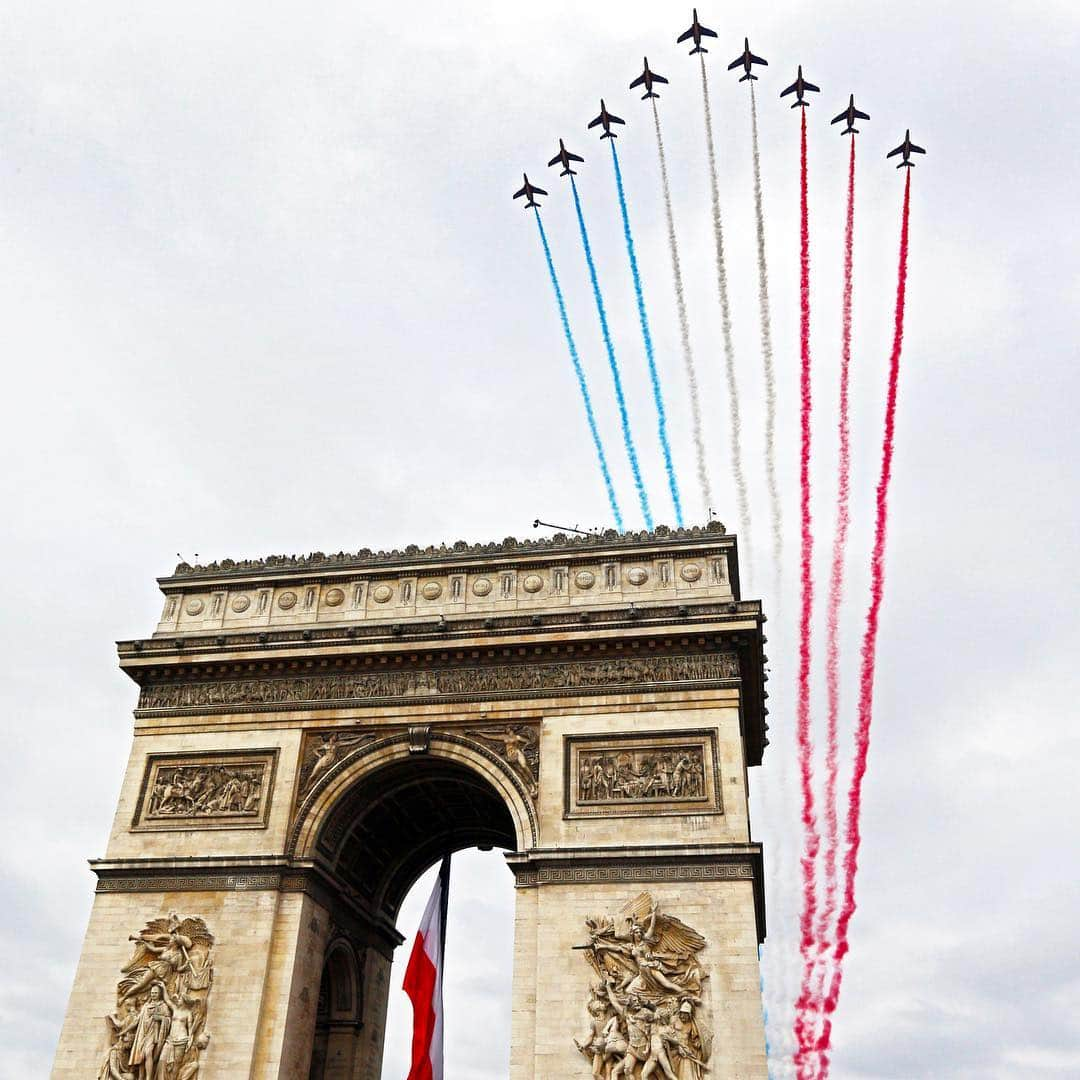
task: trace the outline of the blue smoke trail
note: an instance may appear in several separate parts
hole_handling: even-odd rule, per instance
[[[584,219],[580,198],[572,175],[571,183],[580,233],[600,322],[604,342],[613,379],[616,398],[620,415],[622,433],[646,527],[652,531],[653,523],[647,495],[643,481],[632,436],[619,368],[608,325],[606,313]]]
[[[596,451],[600,469],[614,519],[619,532],[625,531],[623,521],[616,497],[601,438],[597,426],[585,375],[570,327],[564,299],[555,269],[550,248],[538,210],[533,208],[552,284],[567,345],[584,404],[588,425]]]
[[[673,501],[677,525],[681,528],[684,523],[680,497],[672,455],[667,433],[667,420],[661,385],[655,359],[653,342],[644,300],[643,291],[629,218],[622,176],[614,140],[610,140],[610,144],[625,239],[633,281],[638,313],[658,420],[658,430],[669,488]]]
[[[762,947],[759,943],[758,948],[759,978],[759,987],[762,999],[763,1021],[765,1032],[765,1048],[767,1063],[767,1070],[768,1080],[774,1080],[773,1065],[773,1057],[768,1034],[769,1024],[769,1017],[764,985],[764,971],[762,965]]]

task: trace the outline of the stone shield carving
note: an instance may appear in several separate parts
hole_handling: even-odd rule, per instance
[[[585,920],[588,943],[578,946],[595,976],[586,1005],[587,1027],[582,1038],[575,1038],[573,1043],[590,1064],[593,1077],[630,1078],[663,1076],[677,1080],[701,1080],[707,1074],[712,1039],[703,1019],[703,984],[708,978],[699,958],[707,943],[702,936],[679,919],[663,912],[650,893],[642,893],[613,917],[602,913]]]
[[[198,1080],[210,1038],[207,1023],[207,1006],[212,987],[214,938],[201,918],[170,916],[151,920],[140,933],[129,936],[135,948],[118,984],[116,1011],[106,1019],[109,1045],[98,1076],[100,1080]]]

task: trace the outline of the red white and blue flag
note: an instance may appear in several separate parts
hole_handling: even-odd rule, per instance
[[[438,877],[424,912],[404,977],[403,988],[411,1000],[414,1013],[411,1066],[407,1080],[443,1080],[443,1031],[444,1027],[443,980],[445,937],[450,861],[448,854],[443,860]]]

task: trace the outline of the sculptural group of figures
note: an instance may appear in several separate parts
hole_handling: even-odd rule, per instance
[[[198,1080],[210,1037],[206,1027],[207,1001],[213,982],[213,939],[201,918],[180,919],[175,915],[151,921],[140,934],[130,936],[135,945],[133,957],[125,967],[117,989],[117,1010],[107,1018],[109,1045],[97,1080]]]
[[[206,765],[161,766],[156,773],[150,797],[149,814],[155,817],[188,817],[242,814],[257,816],[262,795],[264,765],[232,766]]]
[[[648,1080],[653,1077],[669,1080],[701,1080],[707,1072],[712,1039],[698,1016],[702,1007],[702,983],[707,977],[696,958],[706,940],[675,917],[663,914],[651,896],[644,892],[628,906],[621,928],[611,917],[603,916],[586,919],[590,943],[580,948],[600,980],[592,985],[587,1010],[589,1018],[586,1036],[573,1042],[590,1063],[594,1080]]]
[[[645,751],[617,751],[580,755],[578,772],[578,803],[617,800],[674,799],[700,798],[704,796],[704,765],[700,748],[677,748],[671,752]]]

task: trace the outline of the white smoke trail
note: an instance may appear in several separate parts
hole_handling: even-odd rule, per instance
[[[783,518],[776,473],[775,450],[776,396],[764,220],[756,100],[753,80],[750,84],[752,131],[752,147],[759,289],[760,331],[766,394],[765,438],[766,476],[771,507],[774,572],[776,580],[776,595],[779,600],[782,585],[783,547]]]
[[[706,509],[712,507],[712,491],[708,473],[701,415],[700,398],[690,336],[679,253],[674,221],[664,146],[656,102],[653,98],[651,102],[653,111],[671,260],[683,354],[689,388],[692,416],[693,437],[696,455],[696,467],[703,500]]]
[[[704,54],[698,54],[700,59],[707,149],[710,176],[713,228],[716,248],[717,278],[725,367],[725,375],[729,404],[729,432],[732,472],[735,480],[739,529],[741,561],[745,561],[747,590],[753,573],[751,522],[748,488],[742,464],[740,403],[735,372],[735,360],[728,290],[728,285],[710,98]]]

